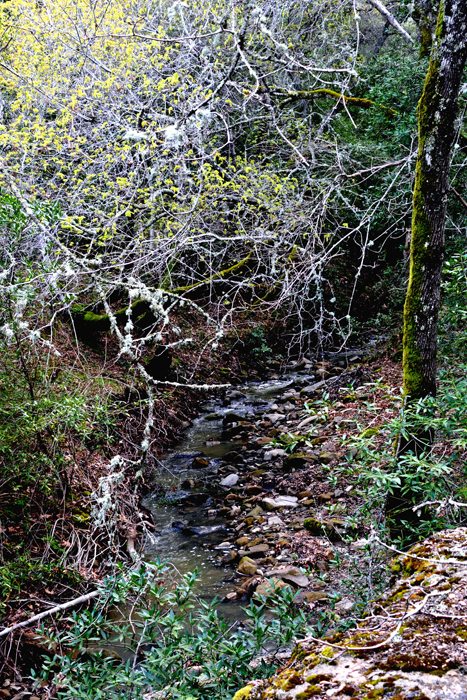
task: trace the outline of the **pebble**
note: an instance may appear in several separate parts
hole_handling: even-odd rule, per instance
[[[272,460],[285,455],[285,450],[283,449],[278,448],[270,450],[269,450],[264,453],[263,457],[264,461],[272,461]]]
[[[237,485],[237,484],[239,480],[239,475],[237,474],[231,474],[226,477],[220,481],[220,485],[226,487],[231,487]]]
[[[263,416],[263,420],[268,421],[270,421],[273,425],[276,423],[284,421],[286,417],[284,414],[278,413],[273,413],[269,414],[264,414]]]
[[[278,509],[282,507],[289,508],[293,508],[298,506],[298,501],[297,497],[293,496],[279,496],[275,498],[264,498],[262,502],[263,505],[266,510],[270,511]]]

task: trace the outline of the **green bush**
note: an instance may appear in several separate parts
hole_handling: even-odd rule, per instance
[[[196,572],[173,579],[171,566],[159,563],[141,564],[139,569],[107,579],[102,588],[103,603],[92,610],[72,614],[70,629],[49,637],[51,645],[58,641],[58,648],[67,649],[67,654],[45,659],[42,676],[44,680],[61,678],[58,693],[61,700],[121,700],[130,698],[137,700],[150,691],[161,700],[226,700],[249,679],[266,677],[280,664],[275,654],[282,648],[291,646],[296,636],[304,635],[310,630],[305,614],[295,603],[295,595],[290,588],[272,589],[271,595],[260,597],[245,610],[246,620],[239,624],[224,619],[216,610],[219,601],[205,602],[196,595]],[[119,648],[126,662],[109,657],[108,646]],[[43,626],[42,635],[50,636]]]
[[[264,362],[269,360],[272,354],[272,350],[267,343],[263,326],[259,325],[248,331],[244,342],[246,351],[251,358],[258,362]]]

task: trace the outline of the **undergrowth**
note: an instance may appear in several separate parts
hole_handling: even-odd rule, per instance
[[[256,597],[245,610],[245,620],[239,623],[226,620],[217,610],[218,601],[207,602],[198,596],[196,572],[175,576],[169,563],[142,563],[135,569],[106,579],[102,586],[102,602],[89,611],[74,612],[69,620],[69,629],[55,633],[43,626],[40,636],[59,652],[46,659],[38,681],[58,683],[57,692],[60,700],[118,700],[143,698],[147,692],[161,700],[228,700],[245,681],[270,675],[279,665],[278,651],[291,646],[297,636],[303,636],[311,630],[306,615],[295,603],[295,595],[290,587],[279,590],[271,584],[270,595]],[[125,661],[109,653],[109,647],[120,652]]]

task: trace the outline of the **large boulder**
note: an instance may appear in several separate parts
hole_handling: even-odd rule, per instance
[[[234,695],[234,700],[306,700],[349,699],[366,700],[370,698],[400,700],[467,700],[467,527],[436,534],[393,561],[392,570],[397,579],[394,585],[374,603],[366,618],[353,630],[335,633],[323,639],[307,638],[295,648],[288,664],[269,679],[253,682]]]

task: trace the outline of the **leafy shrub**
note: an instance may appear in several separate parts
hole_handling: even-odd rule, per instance
[[[347,460],[329,477],[337,482],[340,472],[355,479],[355,483],[365,500],[362,513],[371,514],[373,520],[375,508],[380,509],[388,493],[392,494],[401,489],[401,496],[410,498],[416,511],[416,506],[431,501],[441,503],[458,492],[453,475],[454,466],[467,446],[467,380],[453,377],[448,373],[441,373],[437,400],[429,397],[404,408],[402,400],[398,416],[382,425],[374,435],[365,430],[359,437],[346,440],[346,444],[353,449],[349,451]],[[423,511],[423,517],[415,524],[406,523],[409,532],[419,539],[454,522],[459,523],[459,513],[454,521],[433,510],[429,512]],[[437,436],[434,446],[428,444],[416,454],[410,451],[396,458],[394,446],[399,435],[408,440],[414,435],[427,435],[431,432]],[[437,440],[448,446],[441,456],[435,449]]]
[[[244,342],[246,351],[253,360],[260,362],[264,362],[270,359],[272,354],[272,350],[267,343],[267,340],[265,336],[263,325],[259,325],[248,331]]]
[[[149,690],[163,700],[227,700],[246,680],[268,676],[279,664],[276,655],[280,648],[291,645],[295,637],[306,634],[309,628],[304,612],[295,605],[295,595],[290,588],[272,590],[268,598],[261,597],[245,610],[246,620],[240,624],[227,621],[217,612],[218,601],[206,602],[196,596],[196,571],[174,579],[169,564],[142,563],[139,569],[107,579],[103,586],[103,605],[92,610],[72,614],[70,629],[49,637],[51,644],[58,642],[58,648],[68,649],[70,653],[45,660],[42,674],[45,679],[61,679],[58,694],[62,700],[113,700],[142,698]],[[123,648],[122,655],[128,659],[125,663],[109,657],[103,650],[110,645]],[[44,626],[41,633],[49,636]]]

